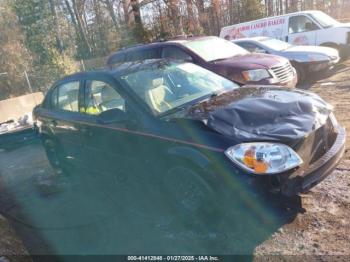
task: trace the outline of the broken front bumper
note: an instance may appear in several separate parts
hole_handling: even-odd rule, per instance
[[[330,60],[326,61],[314,62],[307,63],[308,67],[308,71],[314,73],[318,72],[323,70],[330,69],[336,65],[340,60],[340,57],[335,57]]]
[[[344,128],[337,126],[337,136],[332,146],[322,157],[305,169],[301,170],[292,175],[285,181],[281,187],[281,193],[286,196],[291,196],[308,191],[311,188],[316,185],[324,179],[334,170],[341,159],[345,150],[346,133]]]

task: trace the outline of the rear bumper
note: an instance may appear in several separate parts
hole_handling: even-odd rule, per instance
[[[290,196],[305,192],[312,188],[328,176],[334,170],[341,159],[345,150],[345,145],[346,133],[344,128],[338,126],[337,136],[334,143],[327,153],[325,154],[318,160],[307,168],[296,174],[291,175],[285,182],[281,187],[282,194],[286,196]]]

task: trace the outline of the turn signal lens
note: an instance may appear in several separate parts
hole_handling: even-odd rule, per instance
[[[283,144],[271,143],[258,142],[256,143],[246,143],[237,145],[229,148],[225,151],[225,155],[234,163],[243,169],[251,173],[260,174],[274,174],[289,170],[302,164],[302,159],[289,147]]]

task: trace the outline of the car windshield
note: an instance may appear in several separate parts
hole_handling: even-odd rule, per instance
[[[176,108],[180,108],[186,104],[190,104],[199,99],[220,92],[229,91],[239,87],[235,83],[205,69],[190,63],[162,63],[129,73],[125,75],[121,76],[122,81],[148,105],[156,115],[161,115]]]
[[[332,27],[338,24],[340,23],[333,18],[326,14],[322,12],[315,12],[310,14],[323,28],[327,28]]]
[[[209,62],[228,58],[233,57],[238,55],[242,55],[249,54],[249,52],[237,45],[229,41],[215,37],[211,37],[213,38],[208,38],[191,41],[183,44],[206,61]]]
[[[259,41],[267,47],[276,51],[282,51],[287,49],[293,46],[283,41],[277,39],[269,38],[265,38]]]

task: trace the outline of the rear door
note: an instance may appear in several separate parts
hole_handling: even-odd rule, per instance
[[[80,134],[80,121],[83,116],[79,111],[79,94],[82,83],[80,80],[71,80],[58,85],[54,89],[51,93],[51,111],[46,121],[47,121],[46,125],[48,126],[61,148],[65,158],[69,161],[73,161],[75,164],[84,161],[84,153],[82,150],[82,138]]]
[[[317,31],[321,29],[320,28],[310,17],[304,14],[299,15],[290,16],[289,18],[288,25],[288,42],[295,45],[316,45],[316,41]]]
[[[171,59],[177,59],[191,62],[194,61],[194,58],[189,54],[179,47],[177,46],[173,46],[169,45],[162,48],[161,56],[162,58]]]

